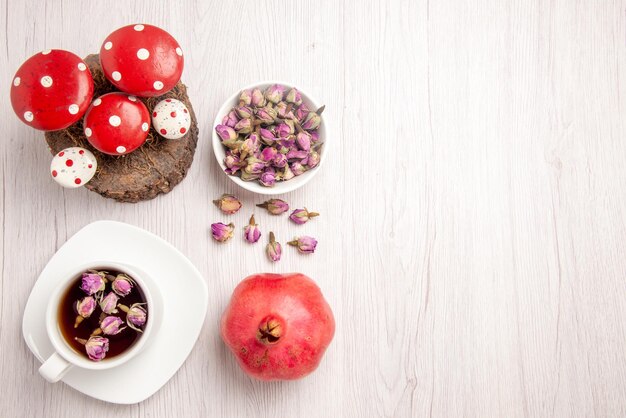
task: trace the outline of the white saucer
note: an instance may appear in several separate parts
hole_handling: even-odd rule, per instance
[[[99,221],[87,225],[66,242],[52,258],[41,273],[32,290],[25,308],[23,323],[23,336],[29,348],[41,363],[48,358],[54,351],[47,335],[45,325],[45,315],[48,297],[63,272],[67,271],[68,266],[83,264],[91,261],[104,260],[130,264],[147,273],[157,282],[163,301],[161,328],[152,336],[150,344],[137,356],[120,366],[111,369],[96,371],[74,367],[64,377],[62,381],[82,393],[104,401],[121,404],[131,404],[143,401],[160,389],[182,365],[192,349],[200,333],[207,312],[208,289],[203,277],[187,258],[170,244],[149,232],[127,224],[110,221]]]

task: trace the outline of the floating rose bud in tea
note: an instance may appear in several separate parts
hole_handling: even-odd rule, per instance
[[[127,296],[131,292],[133,287],[133,282],[131,278],[121,274],[116,277],[112,283],[112,290],[117,294],[121,296]]]
[[[100,330],[106,335],[117,335],[126,328],[121,326],[124,325],[124,321],[120,318],[115,316],[107,316],[100,322]]]
[[[101,310],[106,314],[113,314],[118,312],[117,306],[119,299],[118,295],[114,291],[110,291],[105,297],[100,300],[99,305]]]
[[[77,316],[75,321],[74,328],[77,328],[80,323],[86,318],[90,317],[94,311],[96,307],[96,302],[93,296],[88,296],[76,302],[76,308]]]
[[[317,241],[315,238],[308,236],[302,236],[295,239],[286,244],[297,247],[298,251],[305,254],[313,253],[315,250],[317,245]]]
[[[309,221],[311,218],[319,216],[319,213],[315,212],[310,212],[305,208],[303,209],[297,209],[293,211],[289,217],[293,222],[299,225],[301,225]]]
[[[139,332],[144,332],[139,328],[145,325],[147,318],[147,312],[143,306],[146,304],[141,303],[137,303],[128,307],[124,305],[120,305],[120,309],[127,313],[126,320],[129,327]]]
[[[109,350],[109,339],[105,337],[96,336],[92,336],[87,340],[77,338],[76,340],[85,345],[85,352],[86,352],[90,360],[98,362],[104,359],[106,355]]]
[[[256,243],[259,239],[261,235],[261,232],[258,226],[255,222],[254,215],[250,217],[249,223],[244,229],[244,237],[247,242],[252,243]]]
[[[90,296],[105,289],[105,280],[103,275],[92,273],[84,273],[82,277],[82,282],[81,289]]]
[[[278,215],[283,213],[289,210],[289,206],[288,203],[280,199],[271,199],[255,206],[266,209],[270,214],[274,215]]]
[[[270,231],[269,238],[269,242],[266,248],[266,254],[270,260],[275,262],[280,260],[282,253],[282,248],[280,243],[276,242],[274,233]]]
[[[223,213],[228,214],[233,214],[237,212],[242,206],[242,204],[234,195],[230,194],[223,194],[220,199],[214,200],[213,202]]]
[[[213,239],[219,242],[225,242],[233,236],[234,226],[232,222],[227,225],[223,223],[220,222],[211,224],[211,231]]]

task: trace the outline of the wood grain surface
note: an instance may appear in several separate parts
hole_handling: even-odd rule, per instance
[[[0,61],[2,218],[0,312],[0,417],[416,417],[421,416],[464,417],[617,417],[626,415],[626,129],[623,116],[626,106],[626,1],[519,0],[361,1],[247,1],[111,2],[3,0],[0,6]],[[134,406],[117,406],[94,400],[60,384],[45,383],[20,334],[23,309],[33,283],[49,258],[75,231],[98,219],[120,220],[152,231],[178,247],[203,272],[209,286],[210,304],[204,328],[193,352],[178,373],[154,397]],[[120,26],[139,22],[154,23],[175,35],[186,54],[184,79],[200,123],[200,145],[186,180],[169,194],[140,204],[120,204],[84,190],[62,190],[47,176],[50,159],[42,134],[23,125],[11,111],[8,92],[12,76],[23,60],[45,48],[64,48],[83,56],[98,50],[105,36]],[[287,247],[282,261],[274,266],[265,259],[261,245],[250,246],[237,237],[226,245],[216,245],[209,237],[209,223],[227,219],[242,228],[261,197],[240,190],[220,172],[210,147],[210,125],[221,102],[242,86],[266,79],[284,79],[312,93],[326,105],[325,119],[332,125],[326,162],[319,175],[304,188],[284,196],[293,206],[319,211],[322,215],[303,227],[257,212],[257,220],[265,234],[273,229],[282,243],[298,234],[316,235],[320,242],[316,255],[302,256]],[[235,285],[246,275],[261,271],[300,271],[316,279],[334,309],[338,333],[317,372],[298,382],[261,383],[244,376],[218,337],[219,318]],[[210,202],[224,192],[233,192],[244,200],[244,211],[226,219]]]

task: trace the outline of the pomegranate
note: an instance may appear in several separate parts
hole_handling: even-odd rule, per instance
[[[223,340],[236,357],[243,370],[248,374],[260,380],[291,380],[301,378],[314,371],[318,366],[325,351],[334,336],[335,324],[332,312],[317,285],[308,277],[299,273],[289,274],[258,274],[247,277],[235,288],[230,302],[221,319],[221,333]]]

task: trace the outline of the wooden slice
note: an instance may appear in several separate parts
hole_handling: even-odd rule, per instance
[[[94,153],[98,162],[98,168],[95,175],[85,187],[107,198],[111,198],[121,202],[129,202],[133,203],[154,198],[158,195],[167,193],[183,180],[192,164],[198,138],[197,120],[191,104],[184,84],[178,82],[174,89],[159,97],[141,98],[151,113],[156,104],[166,98],[176,98],[185,104],[191,114],[191,126],[187,134],[182,139],[170,140],[163,138],[151,127],[146,143],[132,153],[121,156],[113,156],[101,153],[92,147],[84,134],[82,120],[64,130],[45,133],[45,138],[53,155],[67,147],[78,146],[88,149]],[[85,60],[93,76],[95,89],[94,98],[117,90],[105,77],[102,71],[97,53],[88,56]]]

